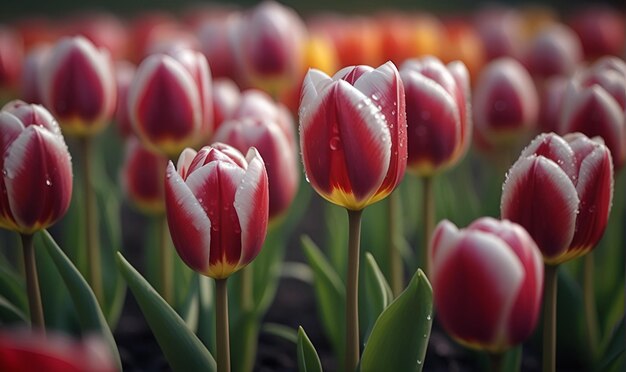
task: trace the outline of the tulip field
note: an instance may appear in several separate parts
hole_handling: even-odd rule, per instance
[[[0,371],[364,371],[623,371],[626,367],[626,174],[626,12],[600,4],[561,11],[547,7],[480,7],[464,13],[385,10],[356,14],[304,11],[266,0],[250,7],[208,4],[172,12],[148,10],[135,14],[85,12],[58,17],[24,16],[0,24]]]

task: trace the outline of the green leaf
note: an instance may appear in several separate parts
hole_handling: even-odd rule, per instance
[[[331,203],[325,203],[324,210],[324,218],[326,222],[326,229],[327,235],[324,243],[325,251],[334,269],[340,277],[345,277],[347,268],[347,264],[348,224],[346,210]]]
[[[216,324],[215,316],[214,293],[215,292],[213,280],[205,276],[196,274],[195,278],[198,284],[199,314],[197,329],[196,333],[199,338],[208,349],[210,351],[214,351],[216,346],[215,324]]]
[[[0,265],[0,294],[4,299],[6,301],[24,313],[28,309],[26,291],[23,280],[11,269],[8,266]]]
[[[393,296],[390,288],[374,257],[368,252],[365,253],[365,284],[367,308],[367,314],[368,322],[365,340],[366,340],[376,320],[393,299]]]
[[[432,324],[432,289],[428,279],[419,268],[405,291],[380,315],[375,324],[362,356],[361,363],[361,371],[365,372],[374,371],[421,371],[425,356]]]
[[[303,236],[301,240],[307,260],[314,273],[314,288],[316,296],[318,309],[325,332],[328,337],[337,357],[338,361],[342,361],[345,354],[345,305],[346,299],[345,286],[335,271],[314,242],[307,236]]]
[[[615,324],[613,328],[600,348],[601,352],[599,360],[600,362],[599,371],[623,371],[626,364],[625,351],[626,353],[624,339],[625,334],[624,323],[624,317],[621,321]]]
[[[214,358],[194,333],[187,328],[182,318],[167,304],[147,281],[132,266],[119,252],[117,256],[119,267],[144,316],[163,352],[171,367],[175,371],[216,371],[216,364]]]
[[[298,341],[298,334],[293,328],[286,326],[282,324],[272,323],[264,323],[261,327],[261,332],[267,334],[275,336],[292,343],[296,345]]]
[[[316,350],[302,327],[299,327],[298,331],[297,340],[297,350],[298,368],[299,372],[321,372],[322,368],[321,363]]]
[[[95,332],[101,335],[108,344],[117,365],[121,370],[121,363],[116,345],[113,336],[94,294],[86,281],[70,260],[58,246],[49,233],[44,230],[41,234],[45,246],[49,255],[52,259],[68,290],[71,298],[75,307],[79,322],[84,333],[91,332]]]
[[[4,297],[0,295],[0,324],[4,325],[9,324],[19,323],[28,324],[27,316],[22,310],[18,308],[10,302]]]

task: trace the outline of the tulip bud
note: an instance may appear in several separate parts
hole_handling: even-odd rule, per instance
[[[67,35],[82,35],[97,47],[107,50],[115,61],[126,58],[128,47],[128,37],[126,29],[121,20],[112,14],[100,11],[101,12],[84,12],[73,15],[70,19],[66,20],[68,24],[65,28]]]
[[[580,133],[569,134],[562,138],[553,133],[540,135],[532,141],[509,171],[502,190],[501,211],[502,217],[518,223],[525,227],[537,244],[542,253],[547,264],[558,264],[583,255],[593,249],[603,233],[607,223],[613,195],[613,170],[611,154],[600,138],[590,139]]]
[[[115,113],[115,123],[116,121],[118,131],[123,138],[127,138],[133,134],[133,130],[131,121],[129,117],[128,98],[128,91],[135,74],[136,68],[132,63],[125,61],[117,61],[115,65],[115,71],[117,90],[117,103]]]
[[[621,55],[624,50],[626,39],[626,25],[623,16],[617,11],[608,7],[595,6],[584,8],[574,14],[569,20],[569,24],[580,38],[586,59],[592,59],[590,60],[606,55],[612,55],[617,56]]]
[[[543,133],[554,132],[558,131],[560,123],[564,98],[568,83],[568,78],[561,76],[555,76],[548,79],[543,86],[541,94],[540,105],[538,117],[538,123],[539,131]]]
[[[538,320],[543,286],[543,267],[540,252],[530,235],[519,224],[485,217],[477,220],[465,229],[460,230],[451,222],[444,220],[437,226],[430,244],[429,251],[432,262],[432,280],[435,308],[442,326],[455,340],[468,347],[499,353],[522,342],[532,334]]]
[[[223,279],[249,264],[258,254],[264,242],[268,220],[268,179],[263,160],[255,148],[249,149],[246,157],[232,147],[218,143],[202,148],[198,153],[188,148],[180,156],[176,170],[171,160],[167,168],[165,182],[165,195],[167,219],[173,242],[182,260],[195,271],[215,279]]]
[[[295,142],[295,138],[288,138],[282,128],[275,121],[261,118],[248,117],[240,120],[233,120],[225,122],[216,133],[214,137],[215,141],[226,143],[240,150],[256,147],[264,160],[268,176],[269,188],[269,220],[271,221],[283,215],[291,204],[297,192],[299,180],[297,161],[297,150],[291,145]]]
[[[487,65],[481,74],[475,88],[473,99],[473,113],[476,132],[490,144],[498,146],[506,146],[528,133],[536,126],[538,111],[538,100],[537,93],[532,80],[525,68],[515,60],[508,58],[503,58],[494,61]]]
[[[235,56],[244,80],[253,87],[261,88],[276,96],[290,86],[292,81],[299,76],[302,64],[306,31],[304,24],[295,11],[273,1],[264,1],[251,10],[249,14],[241,20],[234,37]]]
[[[300,109],[300,144],[303,162],[308,180],[320,195],[331,202],[352,210],[360,210],[390,194],[403,177],[406,166],[406,116],[404,89],[397,70],[390,61],[375,69],[368,66],[347,67],[336,73],[332,78],[318,70],[310,70],[304,80]]]
[[[213,112],[214,131],[217,131],[222,123],[232,117],[240,102],[241,98],[241,94],[239,89],[235,83],[232,80],[224,78],[214,80],[212,88]]]
[[[13,101],[6,104],[0,113],[0,167],[2,171],[0,182],[0,226],[24,234],[31,234],[36,231],[50,226],[64,215],[70,204],[72,188],[72,171],[70,155],[57,123],[49,112],[40,105],[29,105],[20,101]]]
[[[113,372],[117,370],[111,353],[102,337],[98,335],[89,335],[78,341],[59,333],[49,333],[45,335],[40,333],[23,330],[4,330],[0,331],[0,370],[7,371],[30,371],[34,370],[52,372],[84,371],[103,372]]]
[[[129,114],[134,130],[147,147],[174,158],[187,146],[194,146],[207,140],[213,130],[210,71],[206,59],[202,54],[188,50],[177,50],[169,54],[152,55],[141,63],[129,88],[128,97]]]
[[[401,68],[400,72],[406,92],[407,112],[407,130],[408,154],[407,167],[419,175],[424,176],[429,176],[438,171],[455,164],[464,153],[468,146],[469,133],[471,129],[471,117],[469,117],[469,73],[461,61],[447,67],[434,57],[427,57],[420,60],[408,60]]]
[[[0,100],[5,92],[8,96],[12,96],[18,84],[22,68],[24,48],[22,40],[18,34],[12,30],[1,25],[0,26]]]
[[[59,120],[64,133],[77,136],[91,136],[101,131],[109,122],[113,115],[116,101],[116,91],[114,74],[111,60],[107,51],[97,49],[93,44],[83,37],[64,38],[57,42],[52,49],[41,74],[41,96],[44,104],[55,116]]]
[[[50,51],[50,46],[47,44],[42,44],[30,50],[25,59],[22,71],[20,86],[20,98],[26,102],[41,104],[42,102],[41,89],[40,84],[42,79],[41,75]]]
[[[167,158],[161,155],[145,149],[136,137],[128,137],[126,144],[126,154],[121,173],[121,179],[123,188],[127,196],[139,210],[147,214],[159,214],[165,212],[163,181],[167,164]]]
[[[535,77],[544,79],[556,75],[561,75],[568,76],[573,73],[583,59],[582,48],[579,38],[572,30],[565,26],[561,25],[554,25],[543,30],[534,38],[526,55],[526,64],[531,75]]]
[[[489,7],[477,12],[474,18],[474,25],[482,41],[486,55],[487,62],[504,57],[508,57],[517,58],[521,56],[523,47],[523,19],[519,10],[502,7]]]
[[[220,18],[213,18],[203,23],[198,30],[198,37],[201,51],[206,57],[211,67],[212,75],[216,78],[220,77],[225,78],[236,79],[237,77],[235,52],[232,40],[235,34],[237,27],[239,27],[240,17],[238,13],[236,13]]]

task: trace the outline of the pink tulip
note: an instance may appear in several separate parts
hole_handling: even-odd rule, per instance
[[[617,11],[608,7],[599,6],[595,5],[590,7],[584,8],[576,12],[569,20],[569,24],[572,28],[579,36],[581,40],[586,59],[592,59],[607,55],[612,55],[616,56],[623,55],[626,39],[626,23],[623,16]]]
[[[117,61],[115,64],[115,71],[117,90],[117,103],[114,117],[118,131],[123,138],[127,138],[133,134],[132,124],[129,116],[128,99],[128,91],[134,77],[137,68],[131,63],[127,61]]]
[[[545,81],[541,94],[540,105],[538,117],[538,127],[539,131],[544,133],[551,132],[557,132],[560,125],[564,96],[567,89],[569,79],[562,76],[555,76]]]
[[[320,195],[331,202],[352,210],[360,210],[390,194],[403,177],[406,166],[407,149],[406,116],[404,89],[398,71],[390,61],[375,69],[363,65],[344,68],[331,77],[318,70],[312,69],[307,73],[303,86],[300,108],[300,144],[304,166],[309,182]]]
[[[50,45],[46,44],[41,44],[29,51],[25,58],[21,76],[20,89],[20,98],[26,102],[40,104],[43,102],[41,94],[41,89],[40,85],[42,72],[50,51]]]
[[[240,102],[241,98],[241,93],[238,87],[232,80],[224,78],[214,80],[212,89],[213,89],[212,97],[213,101],[213,116],[215,131],[217,131],[223,122],[231,118],[232,117]]]
[[[579,133],[569,134],[562,138],[553,133],[540,135],[532,141],[509,171],[502,190],[501,213],[502,217],[518,223],[525,227],[536,242],[541,251],[547,264],[555,265],[583,255],[593,249],[603,233],[607,223],[613,195],[613,169],[610,151],[600,138],[590,139]]]
[[[159,214],[165,211],[163,181],[167,164],[167,158],[159,154],[150,151],[144,148],[136,137],[128,137],[126,144],[126,153],[124,162],[121,173],[121,180],[123,188],[127,196],[134,205],[141,211],[148,214]]]
[[[429,176],[438,171],[455,164],[464,153],[468,146],[471,128],[471,119],[469,111],[469,74],[464,64],[458,61],[446,66],[434,57],[426,57],[420,60],[408,60],[401,68],[400,72],[406,92],[407,112],[407,126],[408,156],[407,167],[419,175]]]
[[[182,260],[195,271],[215,279],[224,279],[248,264],[257,256],[263,244],[267,230],[269,194],[268,189],[268,179],[263,160],[255,148],[249,149],[246,157],[233,147],[218,143],[202,148],[198,153],[188,148],[180,156],[176,170],[171,160],[167,168],[165,182],[165,195],[167,219],[173,242]]]
[[[83,36],[97,47],[107,50],[114,60],[119,60],[127,57],[128,45],[128,37],[126,28],[122,21],[113,14],[100,11],[101,12],[85,12],[72,15],[69,19],[65,20],[65,34],[69,36],[78,35]]]
[[[0,25],[0,94],[3,90],[14,91],[17,87],[21,73],[24,55],[24,47],[23,42],[19,34],[8,28]]]
[[[211,89],[211,77],[209,67],[205,57],[201,53],[188,50],[176,50],[168,54],[157,54],[149,57],[141,63],[129,88],[128,97],[129,115],[135,132],[148,147],[172,157],[177,156],[185,147],[197,145],[207,140],[213,129]]]
[[[41,96],[44,104],[55,116],[59,120],[64,133],[79,136],[89,136],[100,132],[110,121],[114,112],[116,100],[115,79],[111,60],[107,51],[96,48],[93,44],[83,37],[62,38],[53,47],[41,73]]]
[[[84,372],[88,371],[99,372],[111,372],[116,371],[115,363],[104,341],[99,336],[91,335],[79,341],[60,334],[42,334],[24,331],[10,331],[5,329],[0,332],[0,370],[7,371]]]
[[[538,112],[538,97],[533,81],[525,68],[516,61],[510,58],[503,58],[490,62],[482,72],[479,78],[474,91],[472,108],[476,132],[489,143],[495,145],[506,144],[516,140],[521,136],[532,131],[536,125]]]
[[[446,219],[437,226],[429,247],[433,265],[431,274],[435,306],[440,321],[445,330],[457,341],[469,347],[499,353],[526,340],[532,333],[538,320],[543,288],[543,266],[540,252],[530,235],[519,224],[486,217],[477,220],[465,229],[460,230]]]
[[[529,48],[526,54],[526,64],[531,75],[537,78],[547,78],[556,75],[562,75],[567,76],[571,75],[582,61],[583,57],[582,52],[582,47],[579,38],[572,30],[565,26],[557,24],[546,28],[536,35]]]
[[[237,68],[234,46],[232,40],[239,25],[240,16],[237,12],[221,18],[212,18],[203,23],[199,28],[197,33],[201,51],[206,57],[210,65],[214,78],[223,77],[233,79],[238,79]]]
[[[6,104],[0,113],[0,166],[2,173],[0,180],[0,226],[24,234],[31,234],[36,231],[50,226],[64,215],[70,204],[72,189],[72,167],[69,153],[58,124],[46,109],[38,105],[30,105],[20,101],[13,101]]]
[[[488,7],[477,12],[474,18],[474,25],[483,43],[487,61],[491,61],[499,58],[506,57],[518,58],[521,56],[523,47],[523,21],[521,13],[517,10],[511,8],[497,7]]]

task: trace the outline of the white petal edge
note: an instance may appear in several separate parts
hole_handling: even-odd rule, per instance
[[[334,81],[326,74],[320,70],[312,68],[308,70],[308,71],[304,79],[301,93],[300,108],[300,119],[307,114],[309,108],[320,93],[322,91]]]
[[[373,70],[365,73],[359,77],[357,81],[356,81],[353,86],[375,101],[379,100],[381,94],[386,94],[389,90],[390,86],[395,82],[399,85],[401,81],[399,73],[394,64],[390,60],[384,64]],[[397,102],[399,98],[395,97],[390,101]],[[398,89],[394,93],[398,96]]]

